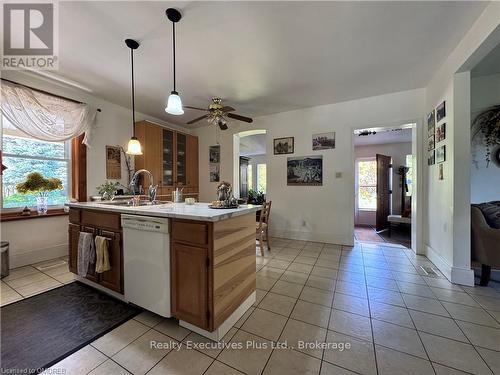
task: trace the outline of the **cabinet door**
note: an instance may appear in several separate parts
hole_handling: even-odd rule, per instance
[[[187,142],[186,143],[186,172],[187,178],[186,185],[189,187],[198,187],[199,172],[198,159],[198,137],[190,135],[186,135]]]
[[[78,246],[80,230],[80,226],[73,224],[69,224],[68,235],[69,242],[68,246],[69,254],[69,268],[70,272],[77,274],[78,270],[77,271],[78,251]]]
[[[162,171],[162,133],[163,129],[159,126],[150,123],[145,121],[143,121],[136,124],[136,135],[140,142],[141,142],[143,155],[135,156],[135,169],[147,169],[152,173],[155,184],[161,184],[163,180]],[[140,183],[146,191],[150,183],[142,174]]]
[[[98,276],[95,272],[95,262],[90,264],[88,269],[87,272],[86,278],[89,280],[97,283],[98,281]],[[93,234],[95,239],[96,232],[96,229],[91,227],[83,226],[81,228],[82,233],[83,232],[88,232]]]
[[[175,185],[185,186],[187,181],[186,170],[186,135],[181,133],[176,133],[176,179],[173,180]]]
[[[172,310],[175,317],[195,325],[204,329],[209,329],[208,304],[208,280],[207,249],[191,246],[181,244],[177,242],[173,242],[172,261]]]
[[[103,286],[119,293],[123,293],[123,269],[122,252],[121,237],[120,233],[105,231],[100,231],[100,236],[103,236],[109,239],[108,244],[108,248],[109,260],[111,268],[110,270],[100,274],[99,283]]]
[[[160,185],[167,186],[174,186],[174,132],[170,130],[164,129],[162,131],[162,169],[162,176]]]

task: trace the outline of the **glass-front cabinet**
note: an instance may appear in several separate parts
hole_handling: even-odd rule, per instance
[[[176,180],[174,180],[174,183],[179,186],[183,186],[186,185],[186,135],[177,132],[176,137],[176,156],[177,161],[176,170]]]
[[[174,135],[173,131],[163,129],[163,133],[162,146],[163,146],[162,153],[163,153],[162,164],[162,174],[163,176],[162,185],[167,186],[174,186]]]

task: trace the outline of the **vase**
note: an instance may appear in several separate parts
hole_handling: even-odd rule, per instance
[[[37,212],[39,215],[43,215],[47,213],[47,197],[45,196],[39,196],[36,198],[37,204]]]

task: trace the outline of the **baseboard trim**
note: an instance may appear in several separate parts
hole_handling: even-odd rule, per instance
[[[448,280],[453,283],[468,286],[474,286],[474,273],[472,269],[461,268],[450,265],[445,258],[444,258],[428,245],[425,245],[424,250],[425,250],[425,254],[430,261],[435,264],[437,268],[441,271]]]
[[[271,229],[270,235],[274,237],[291,239],[298,240],[313,241],[348,246],[354,246],[354,235],[350,238],[344,238],[346,237],[338,238],[332,237],[331,233],[312,232],[306,231],[298,231],[275,229]]]
[[[35,263],[44,261],[68,255],[68,244],[62,244],[60,245],[53,246],[46,248],[38,249],[27,252],[16,254],[10,254],[10,269],[29,265]]]

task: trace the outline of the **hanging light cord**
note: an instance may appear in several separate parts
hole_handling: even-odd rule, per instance
[[[131,73],[132,81],[132,102],[133,120],[133,135],[135,138],[135,95],[134,76],[134,52],[132,48],[131,49],[131,59],[132,75]]]
[[[173,84],[174,92],[176,92],[176,55],[175,28],[175,22],[172,22],[173,28]]]

